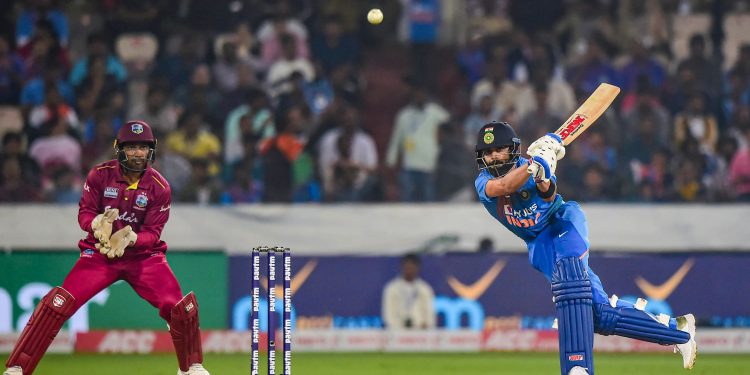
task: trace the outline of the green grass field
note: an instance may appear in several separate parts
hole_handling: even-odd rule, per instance
[[[557,354],[551,353],[473,353],[469,354],[443,353],[415,354],[356,353],[293,353],[293,373],[305,375],[377,375],[422,374],[426,375],[487,374],[507,374],[542,375],[559,374]],[[695,368],[690,371],[682,370],[680,356],[669,354],[596,354],[596,374],[617,375],[721,374],[725,375],[750,374],[750,355],[699,355]],[[173,355],[77,355],[47,355],[37,368],[36,375],[76,374],[95,375],[149,375],[176,374],[176,361]],[[249,374],[249,355],[207,355],[205,359],[206,368],[214,375],[232,375]],[[277,356],[277,373],[281,371],[281,358]],[[263,357],[261,374],[265,374],[265,358]],[[7,355],[0,358],[4,363]]]

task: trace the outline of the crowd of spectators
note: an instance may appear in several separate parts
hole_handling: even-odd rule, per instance
[[[208,204],[302,202],[457,201],[476,199],[472,188],[477,166],[473,149],[477,130],[492,119],[511,122],[526,145],[555,128],[603,81],[618,85],[623,91],[611,109],[571,147],[558,168],[559,190],[566,198],[589,202],[729,202],[750,200],[750,43],[725,43],[733,34],[725,21],[750,9],[746,1],[656,0],[585,1],[581,0],[380,0],[376,1],[246,0],[242,1],[136,0],[85,1],[19,0],[3,2],[0,42],[0,202],[77,202],[86,170],[113,157],[112,141],[120,125],[133,118],[151,123],[158,140],[156,166],[171,184],[175,201]],[[680,51],[676,24],[691,18],[708,20],[704,28],[684,38]],[[381,6],[386,16],[383,25],[367,25],[364,15],[370,6]]]

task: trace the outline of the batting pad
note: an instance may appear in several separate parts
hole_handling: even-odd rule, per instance
[[[42,298],[25,327],[6,363],[6,367],[20,366],[24,374],[32,374],[40,360],[58,333],[65,322],[75,311],[75,298],[66,290],[59,286],[54,288]]]
[[[686,343],[690,338],[689,333],[677,329],[661,323],[658,319],[649,313],[630,306],[619,306],[613,307],[608,304],[596,304],[594,307],[594,321],[597,333],[604,335],[616,335],[664,345],[669,345]]]
[[[203,360],[199,323],[198,310],[198,304],[193,292],[190,292],[171,309],[170,332],[178,360],[178,364],[181,371],[187,372],[190,366],[197,363],[202,364]]]
[[[552,275],[552,284],[553,300],[556,306],[556,314],[558,321],[558,325],[560,360],[561,371],[562,375],[567,375],[573,367],[578,366],[586,368],[590,374],[594,375],[593,358],[593,342],[594,328],[592,304],[592,293],[591,284],[585,266],[578,257],[568,257],[558,260]]]

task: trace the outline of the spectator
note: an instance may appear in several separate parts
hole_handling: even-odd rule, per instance
[[[16,203],[31,202],[36,202],[41,200],[41,196],[35,185],[28,183],[22,176],[23,172],[18,159],[14,158],[4,158],[0,164],[0,202]]]
[[[111,104],[113,113],[120,114],[124,113],[125,97],[125,89],[122,82],[119,82],[115,75],[107,72],[105,57],[97,56],[93,56],[87,60],[88,62],[87,73],[83,80],[76,88],[77,106],[81,118],[87,119],[93,115],[95,108]]]
[[[202,114],[213,124],[219,124],[225,121],[226,112],[225,103],[230,103],[231,101],[226,102],[214,87],[212,80],[209,66],[205,64],[198,64],[190,73],[190,80],[188,84],[176,88],[173,92],[172,98],[176,106],[181,114],[186,108]]]
[[[245,94],[245,103],[233,109],[226,118],[224,130],[224,140],[225,144],[224,155],[224,162],[230,164],[240,159],[244,156],[242,142],[244,135],[251,135],[257,138],[258,142],[262,142],[275,136],[276,134],[273,115],[269,108],[270,106],[266,93],[260,89],[255,88],[248,90]],[[243,122],[247,123],[243,128]]]
[[[323,185],[323,189],[327,200],[340,202],[345,201],[362,201],[370,196],[375,183],[375,174],[378,158],[374,141],[371,136],[361,130],[359,123],[359,114],[355,108],[348,106],[343,110],[341,126],[325,133],[320,140],[318,164]]]
[[[438,136],[438,127],[450,118],[445,109],[440,105],[429,100],[428,94],[425,86],[411,78],[406,80],[410,84],[411,96],[410,103],[401,109],[396,116],[395,124],[388,147],[386,161],[388,167],[394,168],[401,158],[399,173],[401,200],[409,202],[427,202],[435,200],[435,174],[439,151]]]
[[[280,109],[276,117],[276,129],[277,135],[261,142],[260,153],[262,160],[263,179],[265,187],[263,198],[263,202],[289,203],[294,200],[295,192],[302,184],[304,177],[296,174],[295,170],[305,158],[303,154],[305,143],[300,136],[307,118],[306,107],[298,106],[294,106],[284,109]]]
[[[25,73],[25,69],[23,61],[19,55],[11,49],[10,45],[7,39],[4,35],[0,34],[0,105],[7,105],[5,104],[15,105],[19,104],[19,100],[24,77]]]
[[[190,179],[180,191],[177,195],[178,202],[193,203],[203,205],[216,204],[220,202],[221,195],[223,190],[219,180],[210,174],[210,165],[208,160],[199,158],[191,160],[190,164],[192,173]]]
[[[231,182],[225,191],[222,197],[222,203],[260,203],[262,196],[262,183],[257,178],[255,174],[255,164],[253,160],[249,159],[243,159],[232,166],[232,177]]]
[[[141,105],[131,110],[128,118],[138,119],[152,125],[156,139],[166,138],[166,135],[176,129],[177,121],[181,111],[170,99],[168,89],[162,85],[157,83],[152,83],[149,87],[145,102]]]
[[[750,202],[750,148],[746,147],[739,150],[734,156],[731,162],[730,167],[729,177],[738,201]],[[750,143],[750,127],[744,129],[744,134],[746,138],[746,142]]]
[[[687,68],[695,74],[696,82],[698,85],[697,89],[708,94],[708,102],[713,102],[718,96],[721,91],[721,81],[720,66],[706,56],[706,44],[704,36],[700,34],[694,34],[689,41],[689,56],[679,63],[677,70],[679,72]]]
[[[81,195],[81,178],[75,171],[64,165],[60,164],[49,171],[51,181],[47,193],[47,201],[58,204],[76,204],[80,201]]]
[[[220,92],[224,93],[228,93],[236,89],[239,84],[241,70],[249,70],[253,72],[252,66],[250,64],[249,60],[241,58],[238,54],[237,46],[236,42],[227,40],[222,44],[217,59],[213,64],[212,71],[215,83]],[[253,76],[254,74],[249,75]]]
[[[29,133],[29,139],[32,143],[37,137],[45,135],[51,130],[43,126],[53,124],[55,119],[62,118],[69,124],[71,129],[75,130],[79,129],[79,121],[75,110],[64,102],[57,87],[53,85],[45,87],[45,102],[32,108],[29,115],[27,132]]]
[[[545,80],[536,81],[531,87],[533,94],[528,100],[534,105],[528,106],[529,112],[524,110],[525,114],[520,120],[518,128],[518,132],[521,139],[536,139],[550,131],[550,129],[554,129],[561,124],[563,120],[560,116],[573,110],[563,110],[560,108],[553,110],[549,89],[550,87]],[[529,89],[525,88],[519,95],[519,103],[521,96],[526,97],[529,93]],[[475,142],[476,132],[475,132],[471,142]],[[572,96],[572,89],[570,93]]]
[[[359,47],[356,40],[352,36],[345,33],[340,14],[330,14],[324,17],[322,31],[320,36],[313,38],[312,45],[313,56],[320,61],[322,69],[322,73],[329,74],[337,67],[341,65],[353,65],[357,63],[359,58]]]
[[[54,26],[47,20],[41,19],[36,22],[35,32],[30,42],[18,48],[19,55],[24,59],[25,69],[28,78],[37,77],[42,76],[45,68],[48,64],[58,64],[66,74],[70,68],[70,60],[66,49],[60,44]]]
[[[715,152],[719,129],[716,118],[708,111],[707,104],[708,96],[701,93],[693,93],[689,98],[688,105],[684,111],[676,115],[674,129],[674,141],[676,145],[682,144],[687,137],[696,139],[699,143],[702,152],[711,155]]]
[[[310,61],[305,57],[299,56],[296,47],[297,42],[290,34],[284,34],[280,37],[282,52],[282,57],[278,59],[270,66],[266,79],[266,85],[272,97],[276,97],[291,90],[291,85],[289,81],[293,73],[297,72],[301,73],[307,83],[312,81],[315,73],[314,68]]]
[[[83,83],[85,79],[89,74],[90,60],[96,58],[104,59],[105,71],[107,75],[112,75],[117,83],[123,83],[127,78],[127,71],[125,67],[115,55],[110,52],[109,42],[102,33],[96,33],[88,36],[87,41],[87,55],[76,62],[70,73],[70,84],[76,87]]]
[[[63,67],[53,61],[44,67],[44,71],[41,77],[30,78],[21,89],[20,103],[23,109],[29,110],[32,106],[44,103],[45,89],[48,86],[56,86],[66,103],[70,105],[75,105],[75,96],[73,88],[64,78]]]
[[[81,173],[82,159],[82,149],[80,143],[69,134],[70,129],[70,125],[64,117],[54,117],[45,126],[50,129],[48,135],[38,138],[32,143],[29,149],[29,155],[41,166],[43,175],[47,175],[47,169],[52,166],[59,164],[64,164],[77,173]]]
[[[178,130],[168,135],[166,142],[166,146],[169,151],[174,152],[181,155],[188,160],[201,160],[205,161],[208,169],[208,174],[212,177],[217,176],[220,170],[219,165],[221,150],[221,142],[217,137],[208,131],[202,115],[197,112],[187,111],[180,116],[178,123]]]
[[[387,329],[430,329],[435,327],[436,319],[434,311],[434,292],[430,285],[419,277],[421,261],[416,254],[408,254],[401,259],[401,268],[400,275],[388,282],[384,288],[382,298],[382,310],[383,320]]]
[[[39,20],[43,20],[49,23],[57,38],[57,43],[63,47],[67,47],[69,39],[68,19],[65,13],[59,8],[54,0],[34,0],[26,3],[30,4],[24,8],[18,16],[16,26],[16,45],[21,48],[32,42],[32,38],[37,32],[37,27]]]
[[[309,58],[310,54],[308,43],[308,32],[303,23],[296,19],[288,17],[280,12],[276,12],[271,19],[264,22],[259,28],[257,33],[257,37],[261,45],[261,58],[263,67],[269,68],[286,54],[291,54],[291,52],[284,52],[285,49],[294,49],[293,55],[299,58],[304,59]],[[292,42],[283,42],[285,34],[295,42]],[[286,43],[287,47],[283,46]]]
[[[2,141],[2,148],[0,148],[0,165],[7,159],[16,159],[21,168],[22,178],[24,183],[36,186],[40,185],[40,169],[38,164],[26,154],[26,151],[23,146],[23,136],[19,133],[9,132],[4,134]]]

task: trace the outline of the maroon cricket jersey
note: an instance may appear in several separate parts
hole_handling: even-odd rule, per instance
[[[113,224],[113,233],[129,224],[138,236],[135,244],[126,248],[124,258],[139,253],[148,253],[153,251],[166,252],[167,244],[160,239],[161,233],[168,219],[171,202],[171,189],[165,178],[149,165],[141,178],[136,184],[128,184],[121,172],[121,168],[117,160],[112,160],[96,166],[90,171],[85,182],[79,206],[78,222],[81,228],[88,233],[87,237],[79,242],[79,248],[83,251],[87,249],[98,251],[95,246],[98,241],[94,238],[91,224],[94,218],[109,208],[118,208],[119,216]]]

